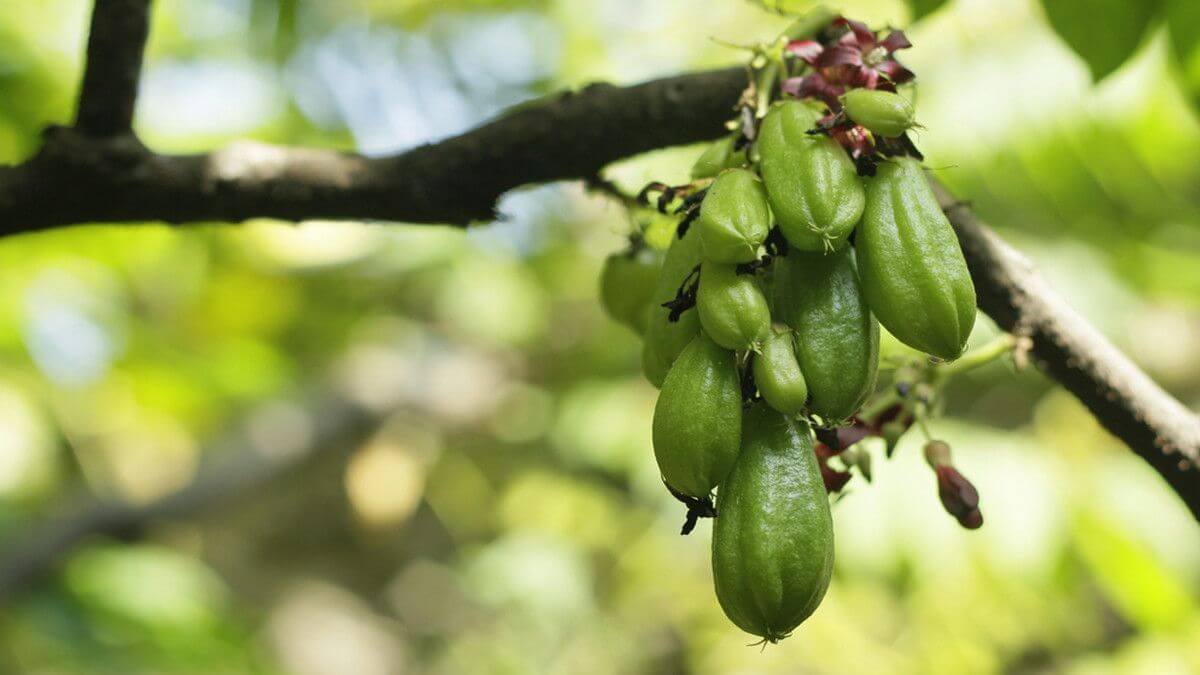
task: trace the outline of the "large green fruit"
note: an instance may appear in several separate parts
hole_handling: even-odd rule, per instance
[[[725,169],[742,167],[745,163],[745,151],[734,149],[738,135],[732,134],[710,144],[700,156],[693,166],[691,173],[693,179],[713,178]]]
[[[791,101],[775,105],[763,120],[757,142],[761,171],[772,211],[784,236],[793,247],[809,251],[824,251],[840,247],[858,222],[864,208],[864,190],[852,160],[836,141],[824,135],[811,135],[807,132],[815,127],[818,117],[816,112],[800,101]]]
[[[813,613],[825,595],[831,576],[834,554],[833,529],[828,499],[815,456],[809,429],[805,422],[791,420],[759,402],[746,411],[741,451],[733,468],[718,492],[717,512],[712,539],[712,563],[717,599],[728,617],[741,629],[772,642],[782,639]]]
[[[875,177],[869,181],[867,206],[856,242],[859,270],[868,303],[884,327],[902,342],[914,348],[944,359],[954,359],[961,355],[974,324],[976,299],[974,287],[957,238],[929,185],[919,163],[912,158],[898,158],[879,166]]]
[[[700,213],[694,224],[699,233],[705,259],[723,263],[738,263],[754,261],[758,256],[758,250],[768,236],[771,216],[763,184],[753,172],[745,169],[731,169],[721,172],[709,188],[700,205]]]
[[[675,362],[665,380],[654,410],[652,434],[655,455],[664,480],[673,490],[697,498],[705,498],[726,477],[738,454],[742,421],[741,390],[734,353],[724,349],[700,332],[692,341]]]
[[[809,409],[831,423],[837,423],[855,413],[874,389],[879,357],[879,326],[870,309],[856,270],[853,248],[847,247],[827,255],[795,251],[775,261],[775,306],[781,319],[796,332],[797,356],[810,393]]]
[[[644,333],[647,320],[647,312],[663,261],[663,254],[645,245],[635,249],[612,254],[607,257],[603,266],[600,279],[600,298],[603,307],[613,319],[631,328],[639,334]]]
[[[676,322],[669,321],[670,310],[661,305],[675,298],[678,290],[686,278],[701,261],[700,240],[693,227],[683,237],[674,239],[666,254],[647,313],[642,356],[643,371],[648,380],[657,387],[661,387],[672,363],[700,330],[698,314],[693,308],[682,313]]]
[[[914,125],[914,111],[910,102],[898,93],[879,90],[853,89],[845,94],[841,99],[847,117],[879,136],[890,138],[901,136]]]
[[[793,333],[789,331],[773,334],[765,343],[760,354],[754,355],[752,369],[756,386],[765,401],[774,409],[786,415],[793,417],[803,413],[808,395],[808,388],[796,356]]]
[[[730,350],[758,350],[769,335],[771,326],[771,318],[766,299],[759,287],[753,274],[737,274],[736,266],[705,261],[702,265],[696,306],[702,327],[711,339],[719,345]]]

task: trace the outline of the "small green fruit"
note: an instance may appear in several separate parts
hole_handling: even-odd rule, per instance
[[[861,217],[865,198],[862,184],[852,160],[837,142],[828,136],[807,134],[816,126],[817,113],[802,102],[790,101],[775,106],[764,118],[757,143],[761,170],[771,209],[784,236],[793,247],[807,251],[826,251],[841,247]]]
[[[867,206],[856,242],[859,269],[865,294],[872,311],[887,330],[906,345],[947,360],[955,359],[962,354],[976,318],[975,290],[956,235],[936,199],[919,163],[911,158],[901,157],[880,165],[874,178],[869,181]]]
[[[876,135],[889,138],[898,137],[914,126],[914,111],[910,102],[902,96],[893,92],[864,89],[852,89],[841,98],[847,117],[866,128]]]
[[[701,325],[710,338],[719,345],[729,350],[758,350],[769,335],[771,320],[766,299],[759,287],[753,274],[738,274],[735,266],[706,261],[702,265],[696,303]]]
[[[718,140],[709,145],[696,161],[691,172],[692,178],[696,180],[715,177],[723,170],[742,167],[746,162],[745,151],[733,149],[738,136],[734,134]]]
[[[795,417],[803,412],[808,396],[808,388],[796,356],[793,339],[793,334],[790,330],[772,335],[765,343],[760,354],[754,356],[752,368],[755,383],[764,400],[774,409],[790,417]]]
[[[758,256],[758,250],[767,237],[770,227],[770,210],[762,183],[752,171],[741,169],[728,169],[717,176],[700,205],[700,213],[694,225],[699,234],[705,259],[721,263],[740,263],[754,261]]]
[[[632,250],[611,254],[605,259],[600,278],[600,297],[603,308],[615,320],[629,327],[639,334],[644,333],[648,317],[647,312],[663,261],[662,253],[644,245]]]
[[[694,498],[706,498],[728,473],[738,455],[741,429],[742,404],[735,355],[719,346],[702,333],[697,335],[674,363],[663,384],[654,412],[652,434],[655,455],[664,480],[674,490]]]

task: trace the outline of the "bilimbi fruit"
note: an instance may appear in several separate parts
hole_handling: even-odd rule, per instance
[[[644,333],[643,371],[660,390],[653,417],[652,445],[662,479],[674,496],[688,505],[687,533],[699,517],[713,517],[712,564],[717,601],[733,624],[771,643],[785,638],[816,610],[830,584],[835,545],[828,492],[838,492],[855,474],[871,479],[871,446],[855,445],[867,435],[882,438],[889,458],[900,436],[933,409],[932,378],[911,389],[902,374],[875,402],[881,326],[906,345],[942,360],[960,357],[975,322],[975,291],[957,238],[928,183],[908,131],[914,127],[913,105],[895,89],[913,78],[891,55],[909,42],[897,31],[884,38],[855,21],[799,21],[794,30],[820,35],[822,40],[796,39],[781,51],[782,69],[757,68],[728,135],[706,148],[692,167],[692,183],[674,187],[652,182],[660,211],[680,214],[679,230],[659,265],[657,254],[627,253],[609,257],[603,272],[601,299],[612,317]],[[983,524],[974,487],[950,463],[943,443],[926,446],[943,505],[967,529]],[[822,55],[830,50],[860,66],[831,68]],[[771,72],[788,74],[781,84]]]

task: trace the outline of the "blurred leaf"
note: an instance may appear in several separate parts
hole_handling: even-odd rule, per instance
[[[801,16],[813,7],[811,0],[753,0],[751,1],[769,11],[788,16]]]
[[[915,22],[933,13],[946,4],[946,0],[907,0],[911,13],[911,19]]]
[[[1177,61],[1184,85],[1191,97],[1194,105],[1200,106],[1200,3],[1195,0],[1167,0],[1166,16],[1173,53]]]
[[[1161,0],[1042,0],[1042,4],[1050,24],[1058,34],[1087,64],[1095,81],[1102,79],[1114,71],[1135,52],[1150,21],[1157,11]]]
[[[1135,540],[1131,533],[1124,532],[1095,514],[1085,514],[1079,518],[1074,531],[1078,548],[1106,596],[1126,618],[1144,630],[1165,630],[1181,624],[1194,610],[1183,582],[1175,576],[1140,542]]]

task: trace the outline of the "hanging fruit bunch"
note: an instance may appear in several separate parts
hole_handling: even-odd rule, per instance
[[[960,360],[975,320],[975,290],[955,234],[932,191],[909,133],[915,126],[913,107],[899,89],[915,79],[893,54],[911,45],[901,31],[879,33],[846,18],[825,15],[802,18],[777,41],[754,49],[748,86],[738,102],[730,134],[707,147],[693,167],[693,182],[676,187],[654,182],[639,194],[639,202],[682,217],[662,260],[636,238],[630,250],[609,256],[602,278],[602,297],[609,313],[644,336],[643,371],[660,392],[653,419],[653,448],[666,488],[689,508],[684,535],[703,517],[714,517],[712,560],[717,599],[735,625],[772,643],[784,638],[818,607],[830,582],[834,552],[829,493],[840,493],[856,471],[870,481],[870,454],[858,444],[868,437],[883,438],[889,458],[899,438],[915,425],[928,436],[924,421],[938,409],[942,384],[948,376],[1010,353],[1016,343],[1009,335]],[[968,529],[982,525],[976,490],[951,464],[949,446],[930,437],[926,452],[944,507]],[[896,369],[888,386],[876,393],[881,325],[901,342],[929,356]]]

